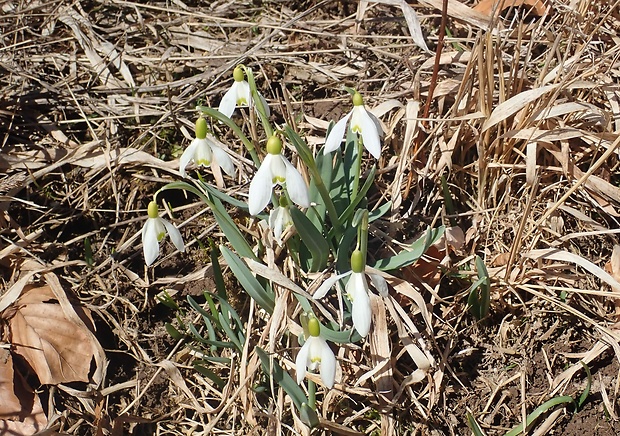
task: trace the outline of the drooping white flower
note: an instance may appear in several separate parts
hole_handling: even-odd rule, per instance
[[[296,362],[297,383],[300,384],[305,378],[307,370],[314,371],[319,370],[321,379],[326,387],[332,388],[335,382],[336,366],[336,359],[333,352],[325,340],[320,335],[320,325],[317,319],[313,317],[308,320],[308,326],[309,336],[296,357]]]
[[[379,159],[381,151],[381,142],[380,138],[381,134],[378,120],[365,109],[362,96],[356,91],[353,96],[353,110],[336,123],[325,140],[324,155],[332,152],[339,148],[346,131],[347,123],[353,132],[360,135],[364,146],[373,157]]]
[[[275,185],[285,186],[289,197],[293,202],[302,207],[306,208],[310,206],[308,189],[303,178],[297,169],[281,154],[282,148],[282,141],[276,136],[271,136],[267,142],[267,154],[250,184],[248,202],[249,211],[251,215],[258,215],[268,204],[272,194],[272,190]]]
[[[275,239],[279,246],[282,246],[282,235],[287,229],[293,225],[292,219],[286,199],[283,195],[280,199],[280,205],[272,210],[269,215],[268,223]]]
[[[226,92],[221,101],[218,110],[227,117],[231,117],[236,107],[250,106],[252,100],[251,91],[249,84],[245,79],[242,67],[238,66],[234,69],[233,74],[234,82],[230,89]],[[267,117],[269,117],[270,111],[268,104],[262,95],[259,92],[258,94],[265,109]]]
[[[331,288],[340,280],[345,277],[350,276],[345,288],[346,297],[351,301],[352,309],[351,313],[354,327],[362,337],[366,337],[369,332],[371,324],[372,312],[370,304],[369,289],[366,277],[363,255],[361,251],[356,250],[352,253],[351,260],[351,270],[345,273],[332,276],[326,280],[314,293],[313,298],[317,300],[324,297]],[[371,277],[382,295],[387,288],[387,285],[382,277],[375,275]]]
[[[196,137],[184,152],[180,159],[180,173],[184,178],[186,175],[186,168],[190,161],[194,161],[196,165],[209,166],[213,163],[223,169],[226,174],[233,176],[235,172],[234,165],[230,157],[214,140],[207,136],[207,121],[201,116],[196,122]]]
[[[168,233],[172,242],[179,251],[185,251],[185,247],[179,230],[169,222],[159,216],[157,202],[151,201],[148,206],[148,217],[142,230],[142,239],[143,249],[146,265],[149,266],[155,261],[159,253],[159,242],[164,238],[166,233]]]

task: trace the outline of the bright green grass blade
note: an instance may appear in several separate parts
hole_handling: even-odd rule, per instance
[[[541,405],[530,414],[526,418],[526,428],[530,426],[538,417],[552,408],[560,404],[569,403],[573,403],[574,401],[572,397],[568,396],[563,396],[559,397],[556,397],[546,402]],[[506,436],[517,436],[523,434],[523,423],[522,423],[504,435]]]

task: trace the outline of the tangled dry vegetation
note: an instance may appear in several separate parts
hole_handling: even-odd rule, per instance
[[[296,125],[315,147],[323,142],[328,121],[339,119],[351,104],[343,85],[357,88],[385,125],[384,152],[369,203],[383,197],[392,200],[391,214],[370,227],[375,252],[401,249],[431,223],[452,227],[446,239],[412,267],[390,274],[390,298],[374,297],[376,327],[366,343],[337,350],[341,368],[333,391],[319,390],[321,424],[316,434],[405,434],[468,435],[468,411],[488,435],[504,435],[547,400],[563,395],[578,398],[588,384],[585,364],[592,375],[590,392],[581,408],[551,407],[529,428],[530,434],[618,434],[619,367],[620,248],[616,248],[620,207],[619,147],[620,141],[620,15],[617,1],[574,0],[517,1],[518,8],[498,7],[498,2],[449,1],[445,41],[438,64],[435,55],[441,23],[441,0],[412,2],[430,52],[415,45],[399,2],[298,1],[130,2],[118,0],[81,2],[10,0],[0,2],[0,137],[2,141],[0,195],[2,358],[0,362],[0,422],[5,434],[33,434],[44,427],[62,434],[297,434],[307,432],[283,391],[265,379],[253,346],[272,350],[292,374],[296,342],[265,343],[270,320],[254,311],[232,275],[225,271],[231,305],[244,317],[247,345],[240,356],[227,351],[230,365],[214,364],[210,369],[223,383],[218,385],[192,367],[196,356],[187,337],[175,342],[163,326],[196,316],[185,300],[213,288],[213,272],[206,245],[225,241],[213,219],[194,197],[166,196],[188,245],[186,253],[175,253],[170,245],[153,269],[145,268],[138,237],[152,194],[165,183],[179,179],[178,157],[192,136],[197,102],[216,107],[238,62],[252,66],[277,122]],[[490,316],[478,322],[467,309],[468,292],[476,277],[475,254],[484,259],[491,281]],[[238,156],[242,171],[234,180],[215,173],[204,177],[244,201],[252,171],[239,144],[223,129],[215,132]],[[258,232],[255,220],[230,212],[250,232]],[[155,297],[166,291],[182,310],[172,310]],[[416,365],[422,352],[429,367]]]

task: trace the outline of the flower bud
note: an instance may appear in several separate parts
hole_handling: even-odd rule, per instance
[[[151,201],[148,206],[147,213],[148,211],[148,217],[151,218],[158,218],[159,216],[157,203],[155,201]]]
[[[356,91],[353,95],[352,99],[353,101],[353,105],[356,106],[364,106],[363,99],[360,93]]]
[[[195,135],[197,139],[205,139],[208,129],[207,122],[204,117],[199,117],[196,122],[195,131]]]
[[[269,138],[267,142],[266,148],[268,153],[271,154],[276,155],[281,153],[282,149],[282,142],[279,137],[278,137],[274,135]]]
[[[359,250],[355,249],[357,250],[354,250],[351,256],[351,268],[354,273],[360,273],[364,271],[364,258],[363,253]]]
[[[320,325],[317,319],[313,315],[308,321],[308,329],[310,336],[317,337],[320,335]]]
[[[234,69],[233,73],[233,77],[236,82],[242,82],[244,79],[245,78],[243,69],[239,66],[238,66]]]

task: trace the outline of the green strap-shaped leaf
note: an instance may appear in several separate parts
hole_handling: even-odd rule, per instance
[[[445,231],[445,226],[441,226],[434,229],[428,228],[426,233],[409,247],[409,250],[405,250],[398,254],[397,255],[376,261],[373,267],[377,269],[385,271],[399,269],[412,264],[418,260],[428,249],[433,244],[438,241]]]
[[[310,251],[312,258],[311,271],[318,271],[325,268],[330,252],[328,243],[322,234],[317,229],[307,216],[296,208],[291,206],[290,211],[296,230],[302,241]]]
[[[530,414],[526,418],[526,428],[530,426],[540,415],[546,412],[553,407],[560,404],[567,403],[573,403],[574,401],[572,397],[568,396],[560,396],[547,401],[541,405]],[[522,423],[504,435],[506,436],[517,436],[523,434],[523,423]]]
[[[284,371],[276,360],[269,357],[266,352],[259,347],[254,348],[260,359],[264,371],[271,376],[274,381],[284,389],[291,398],[299,410],[302,404],[309,402],[300,386],[295,382],[288,372]]]
[[[248,294],[256,301],[258,305],[272,315],[275,304],[275,298],[272,292],[266,291],[247,266],[239,257],[226,247],[221,246],[221,251],[224,258],[239,282]]]

